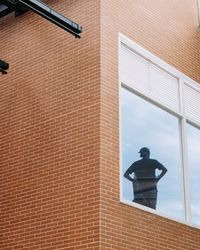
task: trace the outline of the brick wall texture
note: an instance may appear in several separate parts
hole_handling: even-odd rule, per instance
[[[119,198],[119,110],[118,97],[119,93],[118,70],[118,32],[120,32],[161,58],[193,79],[200,82],[200,36],[197,30],[198,22],[197,17],[196,0],[117,0],[113,1],[103,0],[50,0],[45,2],[49,3],[52,7],[83,26],[84,30],[81,39],[77,39],[34,13],[28,12],[15,19],[12,14],[0,19],[1,33],[0,59],[4,59],[10,63],[9,75],[0,76],[0,162],[1,166],[0,185],[1,212],[0,217],[0,249],[5,250],[69,250],[85,249],[118,250],[122,249],[151,250],[200,250],[200,230],[121,204]]]
[[[15,19],[12,14],[0,20],[1,32],[1,59],[7,60],[10,64],[9,75],[0,76],[1,87],[0,101],[1,187],[1,229],[0,250],[18,249],[52,250],[71,249],[99,249],[99,196],[100,136],[100,56],[99,52],[100,42],[100,8],[99,1],[80,0],[47,1],[55,9],[74,21],[84,26],[84,32],[81,39],[76,39],[68,33],[32,12],[27,13]]]

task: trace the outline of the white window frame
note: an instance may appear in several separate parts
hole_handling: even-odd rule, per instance
[[[120,202],[127,205],[138,208],[145,211],[149,212],[186,225],[200,229],[200,225],[192,224],[191,217],[191,209],[189,189],[189,176],[187,147],[186,126],[186,122],[200,129],[200,116],[199,121],[195,121],[189,117],[185,114],[184,99],[184,93],[183,89],[185,85],[187,85],[192,88],[198,91],[200,96],[200,84],[191,79],[153,54],[139,45],[120,33],[119,32],[118,47],[118,55],[119,89],[119,133],[120,141],[119,139],[120,155]],[[173,217],[173,215],[168,215],[160,212],[138,204],[124,199],[122,193],[123,188],[122,177],[124,173],[122,171],[122,146],[121,123],[121,88],[123,87],[130,90],[137,95],[163,109],[172,114],[180,120],[180,125],[181,150],[183,178],[183,187],[184,197],[185,213],[186,219],[178,219]],[[180,102],[180,109],[178,112],[175,108],[169,107],[161,101],[156,99],[150,95],[145,94],[145,93],[135,89],[127,83],[122,82],[120,72],[121,49],[124,45],[129,48],[137,54],[141,56],[146,60],[149,61],[160,68],[178,79],[179,92]]]

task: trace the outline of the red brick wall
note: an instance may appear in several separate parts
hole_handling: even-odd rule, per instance
[[[112,1],[102,0],[100,10],[100,1],[90,0],[49,0],[50,5],[83,26],[84,30],[81,40],[75,39],[69,34],[33,13],[29,12],[16,19],[11,15],[0,20],[1,28],[1,59],[7,60],[10,64],[9,75],[0,77],[1,89],[0,94],[1,194],[1,228],[0,249],[4,250],[21,249],[33,250],[96,249],[136,249],[197,250],[200,245],[200,231],[119,203],[119,125],[118,86],[118,32],[122,33],[195,80],[200,81],[200,65],[199,52],[200,40],[197,28],[196,0],[175,1],[155,0],[120,0]]]
[[[100,146],[99,142],[100,112],[100,57],[99,53],[100,41],[99,37],[100,19],[100,6],[99,1],[56,0],[47,2],[54,8],[83,26],[84,31],[80,40],[33,13],[29,12],[17,18],[12,15],[0,19],[1,33],[1,49],[0,58],[10,62],[10,67],[8,75],[0,76],[0,112],[1,178],[0,182],[1,192],[1,218],[0,222],[1,228],[0,249],[4,250],[21,249],[45,250],[82,249],[99,249],[99,184]]]
[[[171,0],[167,1],[163,0],[122,0],[112,1],[102,0],[101,31],[101,59],[102,63],[101,72],[101,198],[101,250],[111,249],[115,250],[119,249],[156,250],[195,250],[200,249],[200,231],[196,229],[166,219],[120,203],[119,186],[119,136],[118,71],[118,32],[120,32],[159,57],[196,81],[200,82],[200,38],[197,29],[198,22],[197,15],[196,0],[175,1]]]

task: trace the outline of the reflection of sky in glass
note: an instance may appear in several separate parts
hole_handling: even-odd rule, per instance
[[[158,193],[157,210],[181,219],[184,219],[183,197],[182,182],[182,172],[180,158],[179,126],[177,118],[150,103],[122,88],[121,91],[121,102],[122,144],[122,172],[124,173],[129,166],[135,161],[140,159],[138,152],[141,147],[148,147],[151,152],[151,157],[159,161],[167,168],[168,172],[160,181],[158,185]],[[123,185],[122,195],[124,199],[131,201],[133,200],[133,195],[131,182],[122,177]]]
[[[199,192],[200,188],[200,167],[199,169],[200,156],[199,152],[200,146],[200,130],[188,124],[187,125],[187,131],[188,151],[189,166],[190,180],[190,192],[191,202],[192,218],[192,222],[193,222],[200,225],[200,200],[197,194]]]

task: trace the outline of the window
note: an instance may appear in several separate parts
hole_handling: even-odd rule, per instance
[[[125,173],[127,167],[132,164],[134,159],[139,160],[139,156],[138,151],[145,146],[149,147],[151,157],[162,162],[162,164],[168,169],[166,176],[159,182],[158,187],[157,210],[168,213],[169,212],[179,218],[183,218],[184,215],[183,210],[183,191],[181,183],[182,169],[181,165],[180,149],[179,126],[178,118],[168,113],[156,106],[137,96],[124,88],[121,88],[121,98],[122,116],[121,120],[122,134],[122,142],[123,172]],[[134,198],[132,190],[132,183],[123,177],[123,197],[129,200],[133,200]],[[158,173],[159,169],[156,170]]]
[[[199,166],[200,160],[199,154],[200,142],[200,86],[167,64],[122,35],[120,35],[119,43],[120,47],[119,68],[120,84],[120,101],[121,115],[120,119],[121,135],[121,171],[120,175],[121,181],[121,201],[127,204],[172,218],[188,224],[195,224],[200,227],[200,203],[196,193],[200,188],[200,170]]]

